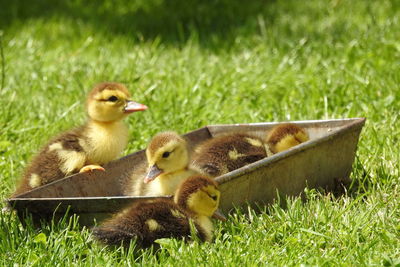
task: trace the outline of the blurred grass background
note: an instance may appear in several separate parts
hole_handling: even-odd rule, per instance
[[[47,225],[40,230],[29,227],[23,228],[16,217],[5,215],[0,218],[0,251],[2,264],[41,265],[67,264],[96,265],[140,264],[231,265],[243,264],[298,265],[398,265],[400,261],[398,242],[400,237],[399,166],[399,139],[400,25],[399,0],[368,1],[356,0],[264,1],[211,0],[91,1],[0,1],[0,16],[1,44],[4,55],[0,95],[0,195],[3,200],[12,192],[28,159],[52,136],[85,121],[84,102],[86,94],[95,83],[102,81],[118,81],[126,84],[136,100],[150,106],[148,111],[131,115],[128,120],[131,139],[125,154],[144,148],[151,136],[160,131],[172,129],[182,133],[210,124],[362,117],[368,117],[362,134],[352,176],[358,186],[351,189],[351,194],[337,199],[312,191],[307,193],[310,200],[305,204],[294,198],[285,210],[274,204],[267,213],[257,214],[252,211],[238,211],[227,224],[218,224],[215,244],[186,244],[173,241],[154,257],[149,251],[139,255],[104,249],[91,241],[89,231],[80,229],[74,224]]]

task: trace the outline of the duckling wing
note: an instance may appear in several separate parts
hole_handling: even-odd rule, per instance
[[[81,144],[83,143],[83,138],[79,133],[80,129],[76,129],[62,134],[52,140],[45,146],[41,150],[33,159],[26,169],[22,180],[19,186],[13,195],[17,195],[37,187],[65,177],[66,176],[78,172],[80,168],[84,165],[87,159],[87,156]]]
[[[47,182],[48,182],[65,177],[67,175],[78,172],[85,164],[87,160],[87,155],[82,145],[84,142],[84,137],[78,134],[76,130],[74,130],[63,134],[54,139],[44,148],[35,161],[34,170]],[[53,169],[58,169],[63,175],[56,177]]]
[[[136,216],[135,221],[141,225],[136,224],[133,230],[136,234],[140,228],[141,240],[141,246],[146,247],[151,246],[157,239],[166,238],[180,238],[189,237],[190,233],[190,227],[187,213],[181,209],[174,203],[171,201],[162,200],[153,202],[146,203],[137,207],[136,210],[137,215]]]
[[[156,204],[159,209],[151,215],[153,225],[148,228],[149,232],[149,238],[143,237],[143,243],[148,245],[153,244],[155,240],[163,238],[175,238],[188,240],[189,238],[193,238],[193,234],[202,241],[207,240],[207,235],[206,230],[201,227],[192,217],[191,215],[171,201],[166,201],[163,203],[158,203]]]
[[[216,162],[209,162],[207,163],[202,164],[204,165],[198,166],[196,167],[200,169],[199,171],[206,174],[211,177],[216,177],[223,174],[224,172],[224,167],[223,165],[219,166],[220,165]]]
[[[154,244],[156,239],[167,238],[182,238],[189,237],[191,233],[190,228],[189,218],[188,214],[171,201],[163,200],[158,201],[142,202],[137,203],[131,207],[117,214],[110,220],[93,230],[93,234],[97,240],[105,244],[110,245],[128,244],[130,240],[135,239],[138,245],[145,248]]]
[[[234,170],[264,158],[267,156],[262,140],[254,136],[241,133],[232,133],[234,134],[221,135],[208,140],[198,146],[194,155],[193,165],[204,173],[212,177],[218,176]]]
[[[192,168],[198,171],[211,177],[216,177],[224,173],[228,172],[226,167],[227,157],[227,151],[229,151],[229,147],[223,142],[223,139],[216,137],[218,138],[207,140],[203,143],[198,146],[195,150],[191,164]]]
[[[250,151],[244,151],[243,156],[239,157],[235,159],[232,159],[227,162],[227,167],[228,171],[232,171],[262,159],[266,157],[267,156],[264,149],[263,149],[259,151],[254,151],[248,150]]]

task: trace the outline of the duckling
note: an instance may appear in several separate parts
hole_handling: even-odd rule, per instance
[[[264,158],[268,156],[267,155],[262,139],[252,135],[243,133],[231,133],[229,134],[223,134],[207,140],[202,143],[195,148],[195,152],[192,164],[193,168],[200,171],[200,173],[206,174],[211,177],[216,177],[242,167],[246,165]]]
[[[129,100],[130,94],[126,87],[122,84],[113,82],[105,82],[97,85],[92,89],[87,98],[86,105],[88,117],[87,123],[82,126],[63,133],[51,140],[33,159],[26,169],[19,186],[13,195],[17,195],[48,183],[78,172],[85,172],[95,170],[104,170],[102,165],[117,158],[124,149],[127,143],[128,137],[128,132],[127,128],[122,121],[129,113],[146,110],[147,106]]]
[[[284,123],[276,126],[269,132],[266,138],[266,143],[268,146],[270,151],[274,154],[288,149],[299,144],[309,140],[309,137],[306,131],[302,128],[292,123]]]
[[[165,238],[187,238],[195,232],[200,240],[210,242],[212,239],[213,225],[210,218],[217,210],[220,198],[220,192],[215,181],[203,176],[192,176],[181,183],[175,194],[173,199],[144,200],[136,202],[131,206],[117,214],[112,218],[93,230],[94,237],[99,241],[107,245],[129,245],[130,240],[135,239],[139,247],[146,248],[154,244],[156,239]]]
[[[142,179],[137,179],[137,174],[133,174],[131,180],[134,185],[128,185],[128,191],[124,194],[131,195],[145,195],[149,196],[172,195],[175,191],[180,182],[193,175],[199,174],[194,170],[189,167],[189,154],[186,140],[175,132],[167,131],[158,134],[152,138],[146,150],[148,169],[147,175]]]

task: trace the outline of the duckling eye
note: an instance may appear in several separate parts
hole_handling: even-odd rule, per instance
[[[211,194],[207,192],[206,193],[207,195],[215,201],[217,201],[218,197],[219,196]]]
[[[215,201],[217,201],[218,197],[215,195],[210,195],[211,198]]]
[[[114,96],[110,96],[107,100],[108,101],[114,102],[118,101],[118,97],[117,97],[113,95]]]
[[[170,152],[164,152],[162,155],[163,158],[168,158],[170,154]]]

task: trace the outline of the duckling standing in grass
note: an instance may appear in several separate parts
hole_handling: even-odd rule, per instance
[[[153,137],[148,146],[146,152],[148,167],[148,173],[144,178],[133,174],[131,180],[133,184],[128,186],[128,190],[127,195],[145,195],[149,196],[172,195],[175,191],[177,187],[182,181],[191,176],[199,173],[189,168],[189,154],[186,141],[181,136],[174,132],[166,132],[160,133]]]
[[[150,201],[143,201],[137,202],[132,206],[121,212],[108,221],[94,229],[93,233],[96,239],[107,245],[129,245],[130,240],[135,239],[137,244],[141,247],[145,248],[151,246],[157,239],[164,238],[187,238],[195,231],[200,240],[210,242],[212,239],[213,225],[210,218],[216,211],[219,204],[220,194],[216,182],[203,176],[192,176],[184,181],[179,187],[176,192],[173,201],[169,199],[161,199]],[[195,229],[191,228],[191,224]]]
[[[284,123],[276,126],[269,132],[266,138],[266,142],[270,151],[274,154],[284,151],[292,147],[309,140],[309,137],[306,131],[302,128],[292,123]]]
[[[128,137],[128,131],[122,120],[128,114],[133,112],[147,110],[146,106],[129,100],[130,96],[129,92],[123,84],[108,82],[97,84],[88,95],[86,106],[89,119],[85,125],[75,129],[63,133],[49,142],[32,161],[24,173],[21,183],[13,195],[17,195],[37,187],[78,172],[85,172],[95,170],[105,170],[100,166],[117,158],[124,149],[127,143]]]
[[[197,169],[202,173],[206,174],[212,177],[216,177],[242,167],[246,165],[264,158],[267,156],[263,142],[260,138],[244,133],[232,133],[230,134],[223,134],[207,140],[200,144],[195,150],[192,164],[193,168]]]

